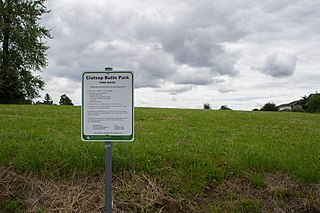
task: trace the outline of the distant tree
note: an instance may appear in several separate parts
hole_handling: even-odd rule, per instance
[[[203,106],[204,109],[211,109],[211,107],[209,103],[204,103]]]
[[[227,107],[227,105],[222,105],[220,108],[220,110],[232,110],[232,109]]]
[[[44,99],[43,104],[53,105],[51,104],[53,104],[53,100],[52,99],[48,93],[46,93]]]
[[[62,105],[73,105],[72,100],[65,94],[64,94],[60,96],[60,99],[59,104]]]
[[[42,15],[49,12],[44,5],[45,0],[0,0],[0,103],[5,103],[9,104],[18,103],[31,103],[32,98],[39,97],[39,89],[43,89],[45,84],[42,78],[34,75],[34,71],[38,71],[47,66],[46,52],[48,49],[47,43],[45,41],[46,38],[51,38],[49,30],[39,24]]]
[[[309,97],[306,96],[302,97],[299,101],[299,102],[301,105],[303,109],[303,110],[307,111],[307,104],[308,98]]]
[[[320,93],[314,93],[316,94],[311,94],[308,98],[306,103],[307,111],[308,112],[320,112]]]
[[[278,111],[278,109],[275,103],[271,103],[269,102],[265,104],[261,109],[261,111]]]
[[[259,109],[255,108],[251,111],[259,111]]]

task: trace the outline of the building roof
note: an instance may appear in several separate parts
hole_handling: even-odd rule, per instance
[[[283,104],[277,106],[278,108],[290,106],[293,107],[291,106],[301,105],[299,99],[298,101],[294,101],[289,103]]]

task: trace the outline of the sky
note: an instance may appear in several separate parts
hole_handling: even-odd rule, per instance
[[[259,109],[266,103],[271,102],[278,105],[300,99],[304,96],[320,90],[320,1],[310,0],[236,0],[232,1],[222,0],[74,0],[49,0],[45,5],[51,12],[42,17],[41,24],[51,30],[53,38],[46,41],[50,48],[47,53],[48,65],[40,74],[46,82],[45,90],[41,92],[42,99],[47,92],[57,104],[61,95],[66,93],[76,106],[81,104],[81,74],[86,71],[103,71],[105,67],[111,67],[115,70],[134,70],[135,106],[142,107],[203,108],[203,103],[209,103],[212,109],[219,109],[223,104],[234,110],[246,110]]]

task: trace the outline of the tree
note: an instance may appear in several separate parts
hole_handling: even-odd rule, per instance
[[[222,105],[220,108],[220,110],[233,110],[231,108],[227,107],[227,105]]]
[[[320,112],[320,93],[314,93],[316,94],[311,94],[308,98],[306,105],[307,107],[307,112]]]
[[[27,101],[31,101],[34,97],[39,97],[39,89],[43,89],[45,84],[43,80],[39,75],[35,76],[34,72],[38,71],[47,66],[46,52],[48,48],[43,40],[51,37],[49,30],[39,24],[40,17],[44,14],[49,12],[44,5],[45,0],[0,0],[0,103],[19,103]]]
[[[45,99],[43,103],[44,104],[52,105],[53,104],[53,100],[52,99],[48,93],[46,93],[44,99]]]
[[[62,105],[73,105],[72,100],[65,94],[64,94],[60,96],[60,99],[59,104]]]
[[[266,103],[261,109],[261,111],[278,111],[278,109],[276,105],[277,104],[272,103],[268,102],[270,103]]]
[[[204,103],[203,106],[204,109],[211,109],[211,107],[209,103]]]
[[[301,103],[302,109],[306,111],[307,109],[307,104],[308,98],[309,97],[306,96],[302,97],[299,101],[300,105]]]

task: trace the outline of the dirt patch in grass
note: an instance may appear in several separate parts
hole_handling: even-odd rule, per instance
[[[209,186],[200,195],[184,194],[169,194],[170,190],[165,180],[159,181],[146,174],[137,174],[130,172],[124,172],[114,177],[113,182],[113,211],[116,212],[320,212],[320,184],[306,184],[300,183],[287,175],[279,173],[263,174],[263,184],[256,184],[249,178],[232,178],[215,185]],[[103,176],[97,177],[73,177],[67,180],[57,177],[44,178],[32,173],[17,174],[12,168],[4,167],[0,167],[0,212],[104,212],[104,181]]]
[[[53,177],[51,178],[43,178],[31,173],[17,174],[13,169],[0,167],[0,200],[7,201],[1,205],[2,210],[10,210],[13,212],[90,212],[98,212],[103,209],[103,186],[104,182],[99,178],[71,178],[69,181]],[[14,210],[12,209],[6,204],[15,201],[21,204]]]
[[[217,186],[211,187],[205,190],[207,203],[203,206],[209,206],[209,203],[213,201],[214,207],[210,207],[220,212],[228,212],[232,211],[249,212],[320,212],[320,184],[305,184],[297,182],[297,181],[285,174],[279,173],[269,173],[264,175],[264,184],[257,186],[247,178],[241,178],[225,180]]]

